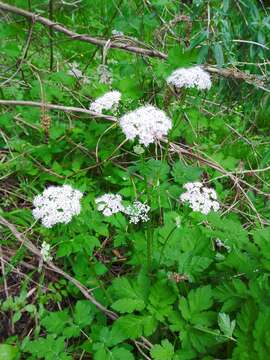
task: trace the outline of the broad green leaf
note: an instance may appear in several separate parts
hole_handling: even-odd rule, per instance
[[[172,174],[174,178],[175,182],[180,183],[178,184],[182,185],[188,182],[193,182],[197,180],[199,180],[201,173],[202,175],[202,171],[200,168],[184,165],[180,160],[176,162],[175,163],[173,167]]]
[[[151,356],[152,356],[154,360],[171,360],[173,357],[174,352],[174,348],[172,344],[166,339],[161,341],[161,345],[154,345],[152,349],[151,350]]]
[[[140,299],[130,298],[122,298],[113,303],[112,306],[113,309],[120,313],[130,313],[136,310],[141,311],[145,306],[144,301]]]
[[[84,327],[91,324],[96,309],[95,309],[90,301],[86,300],[78,300],[75,307],[74,318],[75,323],[79,325],[80,327]]]
[[[14,346],[7,344],[0,344],[0,360],[14,360],[16,357],[18,353],[18,349]]]

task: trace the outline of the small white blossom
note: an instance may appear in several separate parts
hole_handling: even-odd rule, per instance
[[[104,110],[116,109],[118,105],[121,98],[121,93],[118,91],[111,91],[104,94],[104,95],[98,98],[93,102],[90,104],[89,108],[90,110],[98,113],[102,113],[103,109]]]
[[[122,199],[121,195],[117,194],[105,194],[100,197],[96,198],[95,201],[96,202],[98,211],[102,211],[103,215],[108,216],[110,216],[116,213],[124,211],[124,207],[122,204]]]
[[[203,184],[199,182],[192,183],[188,183],[183,186],[187,191],[180,196],[180,200],[183,202],[188,202],[193,211],[197,211],[207,215],[211,210],[215,212],[219,210],[220,206],[217,200],[217,195],[214,189],[211,189],[203,186]]]
[[[40,251],[43,261],[46,262],[52,261],[53,258],[52,257],[50,254],[50,245],[44,241],[42,244],[41,251]]]
[[[172,123],[170,118],[163,111],[156,108],[150,105],[146,105],[139,108],[133,111],[128,113],[120,118],[120,126],[125,135],[128,140],[134,140],[138,136],[140,144],[147,146],[151,143],[153,143],[158,140],[161,140],[168,132],[172,127]]]
[[[168,85],[171,85],[176,87],[177,88],[183,88],[181,87],[189,88],[193,88],[195,87],[201,90],[210,89],[212,84],[210,74],[203,69],[203,68],[199,66],[193,66],[195,67],[184,68],[180,68],[174,71],[166,80]]]
[[[35,219],[40,219],[44,227],[50,228],[58,223],[62,223],[66,224],[69,223],[74,215],[78,215],[81,211],[80,200],[83,195],[80,191],[74,189],[69,185],[65,185],[61,186],[51,186],[44,190],[42,194],[35,197],[33,201],[34,208],[32,212]]]
[[[129,217],[129,222],[132,223],[136,224],[141,221],[143,222],[147,222],[149,219],[148,212],[150,211],[150,207],[148,205],[144,204],[139,201],[135,201],[132,205],[130,205],[125,208],[125,212]]]
[[[112,35],[115,36],[124,36],[124,33],[115,29],[112,30]]]

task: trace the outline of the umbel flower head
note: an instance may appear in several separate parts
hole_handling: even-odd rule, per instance
[[[111,91],[104,94],[104,95],[96,99],[95,101],[90,104],[89,108],[90,110],[98,113],[102,113],[103,110],[109,110],[113,108],[116,109],[118,105],[121,98],[121,93],[118,91]]]
[[[150,211],[150,207],[146,204],[142,203],[139,201],[134,201],[133,204],[129,205],[126,208],[122,203],[122,199],[121,195],[117,194],[113,194],[107,193],[95,199],[97,206],[98,211],[102,212],[104,216],[110,216],[119,212],[123,212],[125,214],[129,217],[129,222],[136,224],[141,221],[145,222],[149,220],[148,212]]]
[[[202,183],[198,182],[192,183],[187,183],[183,186],[187,191],[180,196],[180,200],[183,202],[188,202],[193,211],[197,211],[203,214],[207,215],[211,210],[215,212],[219,210],[220,206],[217,200],[217,195],[214,189],[210,188],[204,187]]]
[[[120,118],[120,126],[125,135],[128,140],[134,140],[137,136],[139,139],[139,143],[144,145],[147,147],[150,143],[154,143],[155,141],[160,140],[165,136],[172,127],[172,123],[170,118],[166,115],[164,111],[160,110],[155,107],[151,105],[146,105],[126,114]]]
[[[81,210],[80,201],[83,195],[80,191],[74,189],[69,185],[65,185],[61,186],[51,186],[44,190],[42,194],[35,197],[33,201],[34,208],[32,212],[35,219],[40,220],[45,227],[50,228],[58,223],[62,223],[66,224],[70,222],[73,216],[79,214]]]
[[[212,84],[210,74],[203,69],[203,68],[199,66],[193,66],[195,67],[184,68],[180,68],[174,71],[166,80],[168,85],[171,85],[176,87],[177,88],[183,88],[181,87],[189,88],[193,88],[195,87],[201,90],[208,90],[210,89]]]
[[[150,207],[146,204],[139,202],[141,201],[136,201],[131,205],[127,206],[125,209],[125,215],[126,213],[129,217],[129,222],[132,223],[136,224],[141,221],[143,222],[147,222],[149,219],[148,212],[150,211]]]
[[[107,193],[109,194],[105,194],[100,197],[96,198],[95,201],[97,205],[97,210],[102,211],[103,215],[108,216],[110,216],[116,213],[124,211],[124,207],[122,204],[122,199],[121,195],[117,194],[113,194]]]

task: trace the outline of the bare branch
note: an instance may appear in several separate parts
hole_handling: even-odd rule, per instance
[[[63,33],[70,38],[74,40],[78,40],[93,44],[99,46],[105,46],[108,40],[109,39],[96,38],[89,35],[79,34],[68,29],[62,25],[54,22],[46,18],[39,15],[17,7],[6,4],[0,1],[0,9],[9,12],[26,17],[27,18],[40,23],[56,31]],[[112,40],[110,44],[110,48],[115,48],[151,57],[157,57],[163,59],[167,59],[167,55],[163,53],[156,50],[142,48],[118,41],[114,41]]]
[[[116,117],[102,114],[100,113],[96,113],[87,109],[75,107],[71,107],[60,105],[50,104],[46,103],[46,108],[49,109],[60,110],[66,112],[74,112],[87,114],[95,118],[102,118],[111,121],[116,121],[117,119]],[[40,107],[40,108],[44,107],[44,103],[40,102],[28,101],[5,100],[4,100],[0,100],[0,105],[13,106],[23,106]]]

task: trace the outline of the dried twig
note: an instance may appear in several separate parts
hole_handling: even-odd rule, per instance
[[[204,69],[210,73],[219,75],[219,76],[227,78],[232,78],[237,80],[241,80],[246,82],[263,90],[267,92],[270,92],[270,90],[266,88],[265,87],[265,81],[261,78],[255,75],[249,74],[246,73],[234,68],[230,69],[230,68],[225,69],[223,68],[216,67],[212,65],[206,65],[205,64]]]
[[[4,3],[0,1],[0,9],[4,11],[10,12],[15,14],[23,16],[29,19],[32,19],[54,30],[63,33],[67,36],[74,40],[78,40],[93,44],[99,46],[105,46],[108,40],[107,39],[97,38],[87,35],[79,34],[68,29],[62,25],[58,23],[52,21],[35,13],[13,6]],[[132,46],[127,43],[112,41],[110,47],[124,50],[130,52],[152,57],[157,57],[162,59],[166,59],[167,55],[163,53],[156,50],[141,48],[136,46]]]
[[[60,110],[66,112],[74,112],[87,114],[94,118],[103,118],[110,121],[116,121],[117,119],[113,116],[105,115],[100,113],[96,113],[85,108],[71,107],[60,105],[50,104],[46,103],[46,108],[49,109]],[[6,100],[0,100],[0,105],[13,106],[24,106],[39,107],[41,108],[45,105],[41,102],[27,101]]]

